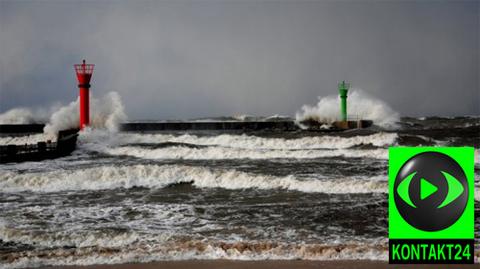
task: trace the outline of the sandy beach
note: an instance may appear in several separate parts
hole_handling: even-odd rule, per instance
[[[354,260],[332,261],[307,261],[303,260],[283,261],[276,261],[272,260],[266,261],[246,261],[224,260],[197,260],[195,261],[164,261],[148,263],[126,264],[104,265],[78,266],[66,266],[44,267],[41,269],[57,269],[61,268],[76,269],[111,269],[115,268],[122,269],[151,269],[155,268],[170,269],[192,268],[197,269],[238,269],[242,268],[257,269],[281,269],[285,268],[307,269],[312,268],[335,269],[345,268],[354,269],[361,269],[402,268],[462,268],[467,269],[472,268],[479,268],[479,264],[469,265],[391,265],[386,262],[382,261]]]

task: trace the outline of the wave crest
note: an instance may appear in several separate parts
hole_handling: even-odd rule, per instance
[[[236,148],[216,147],[194,148],[190,147],[176,146],[164,148],[152,149],[143,147],[127,146],[121,147],[102,149],[101,152],[111,155],[115,155],[130,156],[143,159],[172,159],[195,160],[213,160],[236,159],[310,159],[330,157],[365,158],[388,159],[388,149],[364,149],[314,150],[298,150],[268,149],[270,150]]]
[[[313,179],[298,179],[293,176],[278,177],[269,175],[254,174],[242,172],[235,170],[215,170],[203,167],[196,167],[181,165],[134,165],[132,166],[104,166],[70,171],[66,170],[37,173],[6,172],[0,182],[0,188],[6,192],[32,191],[37,192],[55,192],[69,190],[92,190],[139,187],[156,188],[162,188],[176,183],[193,182],[194,186],[204,188],[244,189],[250,188],[267,189],[278,189],[293,190],[306,192],[341,193],[367,193],[376,192],[383,193],[387,191],[387,184],[384,176],[370,178],[362,177],[326,180]]]

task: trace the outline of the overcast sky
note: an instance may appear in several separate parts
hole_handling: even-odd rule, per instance
[[[67,104],[78,96],[77,84],[72,65],[84,59],[96,65],[91,88],[92,95],[102,95],[110,91],[118,91],[122,96],[129,119],[165,119],[242,114],[263,115],[293,115],[304,104],[315,104],[319,95],[337,94],[336,82],[343,79],[388,103],[403,115],[480,115],[479,56],[480,46],[479,1],[226,1],[23,1],[0,1],[0,113],[15,107],[47,107],[59,102]]]

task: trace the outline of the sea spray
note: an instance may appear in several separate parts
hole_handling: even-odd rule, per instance
[[[0,114],[0,124],[39,124],[47,122],[50,114],[55,111],[60,107],[57,105],[51,107],[48,111],[44,109],[32,109],[20,107],[12,109]]]
[[[78,99],[76,101],[72,102],[66,106],[62,107],[51,115],[50,120],[44,128],[44,133],[50,138],[55,138],[60,130],[67,129],[78,128],[79,124],[78,100]]]
[[[125,121],[127,117],[124,111],[124,107],[122,102],[121,97],[117,92],[109,92],[100,100],[94,99],[92,103],[93,107],[92,111],[92,115],[91,126],[95,128],[105,128],[110,131],[118,131],[119,123]]]
[[[387,104],[383,101],[369,95],[364,91],[354,87],[349,93],[348,102],[348,115],[359,119],[372,120],[375,125],[387,128],[395,128],[400,119],[399,113],[395,111]],[[301,123],[307,121],[313,121],[326,124],[330,124],[339,119],[340,109],[340,100],[338,95],[331,95],[324,97],[318,96],[319,102],[314,106],[304,105],[299,112],[296,113],[296,123],[303,127]]]
[[[97,128],[106,129],[110,131],[117,131],[119,123],[127,119],[124,111],[124,107],[120,95],[116,92],[110,92],[100,99],[92,98],[91,101],[91,119],[89,128]],[[78,105],[79,99],[61,108],[51,115],[49,123],[44,127],[44,133],[49,137],[55,137],[58,131],[65,129],[78,128],[79,124],[79,112]]]

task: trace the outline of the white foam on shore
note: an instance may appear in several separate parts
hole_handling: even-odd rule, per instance
[[[293,176],[280,177],[247,173],[234,170],[215,170],[203,167],[194,167],[182,165],[135,165],[131,166],[106,166],[74,170],[60,170],[40,173],[21,173],[8,171],[3,173],[0,183],[0,189],[5,192],[31,191],[36,192],[53,192],[69,190],[92,190],[139,187],[160,188],[173,184],[184,182],[193,182],[194,186],[205,188],[246,189],[246,188],[295,190],[305,192],[344,193],[364,193],[379,192],[383,193],[387,191],[386,177],[382,176],[371,178],[363,177],[341,178],[329,180],[309,179],[298,179]]]
[[[271,249],[267,251],[240,251],[234,248],[225,250],[220,246],[204,245],[200,246],[205,249],[199,250],[194,246],[186,250],[182,250],[178,248],[155,246],[144,246],[148,251],[128,248],[115,253],[94,253],[95,249],[86,249],[76,250],[79,256],[72,256],[72,251],[58,249],[46,255],[40,255],[36,256],[29,251],[29,256],[23,256],[15,259],[13,263],[7,264],[5,268],[11,269],[16,268],[51,266],[79,265],[81,266],[99,264],[145,263],[159,261],[204,260],[236,260],[251,261],[272,260],[379,260],[386,261],[388,257],[388,252],[382,248],[368,245],[337,246],[300,244],[296,245],[290,244],[283,244]]]
[[[0,238],[5,242],[14,242],[24,244],[33,244],[37,246],[41,246],[47,248],[66,247],[64,246],[75,247],[82,247],[97,246],[107,248],[117,248],[130,245],[141,237],[135,233],[123,233],[111,235],[105,233],[95,232],[87,230],[79,231],[71,231],[43,233],[39,233],[35,231],[3,227],[0,224]]]
[[[54,205],[47,205],[23,206],[17,210],[15,218],[6,219],[2,222],[0,217],[0,237],[2,241],[19,244],[34,245],[42,249],[62,248],[66,247],[84,248],[88,247],[109,248],[123,248],[139,242],[154,242],[158,244],[165,242],[174,234],[187,234],[192,231],[190,224],[199,220],[196,216],[189,215],[195,205],[163,203],[159,204],[136,204],[125,201],[120,204],[95,204],[65,207]],[[48,219],[48,222],[62,224],[45,227],[28,218],[32,215]],[[119,226],[102,226],[103,221],[114,218],[119,222]],[[132,217],[131,212],[135,212],[148,216],[143,218]],[[203,227],[213,227],[208,221],[202,221]],[[151,220],[155,220],[155,228],[151,227]],[[91,229],[83,229],[83,225],[88,225]]]
[[[82,248],[74,250],[55,249],[46,255],[42,252],[36,253],[32,251],[19,255],[5,268],[37,267],[50,265],[81,265],[104,264],[139,263],[168,260],[216,260],[220,259],[253,261],[268,260],[381,260],[385,261],[388,257],[387,247],[384,243],[350,242],[346,244],[320,244],[253,242],[240,242],[236,243],[193,241],[187,241],[182,243],[176,242],[169,242],[162,244],[136,244],[123,248],[118,251],[101,251],[97,248]]]

